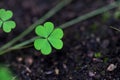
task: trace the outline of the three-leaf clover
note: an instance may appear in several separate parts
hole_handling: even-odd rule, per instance
[[[40,37],[38,38],[34,41],[34,46],[36,50],[41,50],[42,54],[47,55],[49,55],[50,54],[52,50],[51,46],[52,46],[57,49],[61,49],[63,47],[63,43],[62,40],[61,40],[64,34],[62,29],[60,28],[58,28],[54,29],[54,24],[51,22],[48,22],[44,23],[43,27],[42,25],[38,25],[35,30],[35,33]]]
[[[16,24],[14,21],[8,19],[12,18],[13,14],[14,13],[10,10],[0,9],[0,27],[2,27],[3,31],[7,33],[11,31],[11,30],[15,28]]]

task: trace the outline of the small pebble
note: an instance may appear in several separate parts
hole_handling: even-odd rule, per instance
[[[97,42],[100,42],[100,38],[98,36],[96,39]]]
[[[53,73],[53,71],[46,71],[45,74],[49,75]]]
[[[59,75],[59,69],[57,68],[55,68],[55,74],[58,75]]]
[[[63,68],[66,69],[67,69],[67,65],[65,64],[63,64]]]
[[[17,61],[19,62],[22,62],[23,60],[23,58],[21,57],[17,57]]]
[[[117,66],[113,64],[110,64],[107,69],[107,71],[113,71],[116,67],[117,69]]]
[[[32,65],[33,63],[33,58],[32,57],[29,57],[25,58],[25,63],[29,65]]]
[[[94,52],[90,51],[89,51],[87,55],[88,57],[92,58],[94,54]]]
[[[89,75],[90,77],[94,77],[96,73],[94,72],[89,71]]]
[[[72,80],[73,79],[70,75],[69,79]]]
[[[93,61],[96,62],[103,62],[103,60],[97,58],[93,58]]]

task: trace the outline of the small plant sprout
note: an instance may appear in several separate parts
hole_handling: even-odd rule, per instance
[[[11,30],[15,28],[16,24],[14,21],[10,20],[11,17],[12,19],[13,13],[11,10],[0,9],[0,27],[2,27],[3,31],[7,33],[11,32]]]
[[[95,59],[96,58],[100,58],[102,56],[101,53],[102,52],[98,52],[94,54]]]
[[[56,49],[61,49],[63,47],[63,43],[62,40],[61,40],[64,34],[62,29],[60,28],[58,28],[54,29],[54,24],[51,22],[48,22],[44,23],[43,27],[42,25],[38,25],[35,30],[35,33],[40,37],[38,38],[34,41],[34,46],[36,50],[41,50],[42,54],[45,55],[49,55],[50,54],[52,50],[51,46],[52,46]]]

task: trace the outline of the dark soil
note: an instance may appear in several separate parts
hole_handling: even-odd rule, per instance
[[[113,16],[114,10],[109,11],[112,15],[110,18],[103,22],[102,15],[99,15],[74,25],[68,28],[64,29],[64,33],[65,33],[63,40],[64,42],[64,46],[62,50],[56,51],[58,50],[53,50],[53,52],[48,56],[44,56],[38,51],[37,51],[32,47],[20,50],[13,51],[1,56],[0,57],[0,62],[8,64],[14,73],[15,75],[19,77],[19,80],[120,80],[120,32],[117,31],[110,28],[109,26],[114,26],[112,27],[120,28],[120,20],[116,20]],[[0,3],[0,7],[3,8],[12,10],[14,12],[14,16],[13,18],[17,23],[17,28],[12,32],[9,34],[3,33],[5,32],[0,31],[0,46],[4,45],[4,44],[12,39],[22,32],[29,26],[42,16],[49,10],[57,4],[60,0],[1,0]],[[89,12],[106,5],[111,3],[115,0],[75,0],[70,4],[64,8],[51,18],[47,21],[51,21],[54,22],[56,26],[57,26],[70,20],[80,15],[82,15]],[[26,37],[20,40],[20,42],[28,39],[33,37],[35,33],[31,33]],[[111,65],[109,64],[114,64],[117,68],[111,71],[110,72],[107,68]],[[93,55],[98,52],[100,52],[102,56],[98,58],[97,58]]]

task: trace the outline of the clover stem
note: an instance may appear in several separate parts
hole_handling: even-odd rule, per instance
[[[70,26],[82,21],[86,20],[87,19],[95,16],[105,12],[114,8],[118,7],[119,6],[119,2],[115,1],[117,2],[114,2],[104,7],[100,8],[96,10],[86,14],[82,16],[80,16],[72,20],[65,23],[59,26],[62,28],[65,28],[70,27]]]
[[[11,47],[5,50],[0,52],[0,56],[1,55],[7,52],[14,50],[25,48],[30,47],[32,45],[28,46],[26,46],[24,45],[27,45],[31,43],[36,39],[40,37],[35,37],[33,38],[32,38],[28,40],[18,44],[13,46],[14,47]],[[25,46],[24,48],[23,46],[24,46]]]
[[[96,16],[96,15],[102,14],[102,13],[110,10],[114,8],[119,7],[119,4],[116,3],[119,3],[119,1],[116,1],[117,2],[112,3],[104,7],[98,9],[86,14],[82,16],[80,16],[76,18],[61,25],[60,25],[61,28],[65,29],[65,28],[70,27],[72,25],[76,24],[76,23],[86,20],[87,19],[91,18],[92,17]],[[21,48],[21,47],[30,44],[32,41],[30,41],[31,39],[33,39],[34,42],[35,37],[32,38],[29,40],[23,42],[15,45],[15,46],[11,47],[13,49],[15,50],[15,48],[18,49]],[[24,37],[24,35],[21,36]],[[35,25],[33,25],[35,27]],[[27,33],[29,33],[28,31]],[[21,46],[20,44],[22,44]],[[17,46],[16,48],[15,46]],[[9,51],[11,51],[10,49]],[[3,52],[6,53],[6,52]],[[21,37],[20,37],[21,38]],[[16,42],[16,41],[15,41]],[[13,43],[12,43],[13,44]],[[19,46],[20,45],[20,46]],[[1,49],[0,49],[1,50]],[[7,49],[6,49],[7,50]]]
[[[37,25],[41,24],[49,18],[53,16],[53,15],[59,11],[65,6],[71,2],[73,0],[63,0],[60,2],[53,8],[40,19],[30,26],[30,27],[20,34],[20,35],[9,42],[5,44],[5,45],[0,48],[0,54],[1,52],[2,51],[8,48],[18,41],[22,38],[24,37],[32,31]]]

